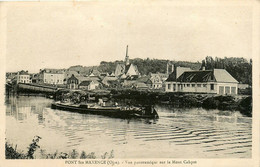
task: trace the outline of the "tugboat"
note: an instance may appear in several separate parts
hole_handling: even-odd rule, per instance
[[[94,103],[78,104],[65,103],[59,102],[53,102],[51,106],[52,109],[57,109],[75,112],[90,114],[102,115],[117,118],[124,118],[122,119],[131,118],[140,118],[157,119],[159,118],[158,114],[154,108],[153,106],[133,107],[126,107],[114,105],[115,106],[105,106],[104,103],[100,102],[98,104]]]

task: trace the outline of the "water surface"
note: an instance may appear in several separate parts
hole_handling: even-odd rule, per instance
[[[89,153],[94,151],[98,158],[101,154],[114,150],[115,158],[250,158],[252,147],[252,118],[242,116],[239,112],[233,112],[213,110],[195,109],[177,109],[167,106],[156,106],[160,118],[157,120],[133,119],[127,120],[107,117],[98,115],[82,114],[65,111],[51,109],[50,105],[53,100],[42,97],[20,96],[6,99],[6,138],[9,143],[17,144],[17,150],[26,150],[35,135],[42,137],[39,144],[46,153],[63,152],[70,152],[73,148],[80,152],[83,150]]]

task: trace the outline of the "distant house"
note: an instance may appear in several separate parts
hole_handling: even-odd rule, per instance
[[[119,86],[120,82],[119,82],[117,77],[107,76],[103,78],[101,82],[104,86],[108,87],[112,87]]]
[[[6,75],[6,82],[8,83],[12,83],[17,81],[17,72],[7,72]]]
[[[128,50],[128,46],[127,45],[126,54],[126,55],[124,63],[121,63],[117,64],[115,72],[114,76],[115,75],[117,77],[124,78],[128,76],[132,76],[135,75],[139,76],[140,74],[138,70],[137,66],[129,62]]]
[[[163,83],[164,81],[158,73],[158,75],[154,74],[151,74],[151,76],[148,82],[150,88],[153,89],[159,89],[163,87]]]
[[[80,71],[66,70],[64,76],[65,74],[64,84],[67,84],[68,79],[73,75],[76,77],[81,75],[80,72]]]
[[[17,83],[32,83],[31,77],[29,73],[27,72],[29,71],[27,71],[21,70],[23,71],[19,71],[17,74]]]
[[[149,87],[148,88],[147,84],[141,82],[137,82],[133,84],[133,87],[136,89],[148,89]]]
[[[216,69],[212,70],[190,71],[186,71],[182,73],[179,77],[176,76],[178,76],[176,71],[171,74],[166,81],[166,92],[180,92],[201,93],[205,93],[220,94],[224,95],[225,94],[237,94],[238,82],[238,81],[231,76],[225,69]]]
[[[98,88],[100,84],[98,81],[92,80],[94,81],[84,81],[79,84],[79,89],[89,90],[93,90]]]
[[[41,78],[43,83],[52,84],[56,85],[59,84],[64,84],[65,74],[65,70],[61,69],[44,69],[40,71],[40,78]]]
[[[72,75],[69,79],[68,77],[67,83],[67,87],[70,89],[77,89],[79,84],[79,79],[77,79],[74,75],[73,73]]]
[[[37,74],[33,74],[31,75],[32,81],[32,83],[40,83],[41,79],[40,81],[40,77],[38,73]]]
[[[90,72],[89,76],[100,76],[102,74],[96,69],[92,69]]]

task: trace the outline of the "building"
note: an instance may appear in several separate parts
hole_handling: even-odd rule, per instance
[[[70,89],[77,89],[79,84],[79,79],[77,79],[74,75],[73,73],[72,75],[69,79],[68,77],[67,83],[67,87]]]
[[[96,69],[92,69],[89,74],[89,76],[93,77],[94,76],[100,76],[102,74]]]
[[[19,73],[15,72],[7,72],[6,75],[6,82],[8,83],[12,83],[17,81],[17,74]]]
[[[165,91],[168,92],[180,92],[199,93],[206,93],[219,94],[224,95],[224,94],[228,95],[233,94],[231,95],[237,94],[238,82],[238,81],[231,76],[225,69],[214,69],[212,70],[190,71],[186,71],[182,73],[178,78],[177,76],[178,72],[176,71],[172,73],[166,81],[166,87]]]
[[[139,76],[140,74],[138,70],[137,66],[131,63],[130,64],[128,53],[128,47],[127,45],[126,54],[126,55],[124,63],[121,63],[117,64],[115,72],[114,76],[115,75],[116,77],[120,77],[120,79],[122,75],[123,77],[136,75]]]
[[[105,87],[111,87],[112,86],[113,88],[113,85],[121,83],[119,82],[117,77],[107,76],[103,78],[101,82]]]
[[[68,79],[73,75],[76,76],[74,77],[80,76],[80,71],[68,70],[66,70],[64,74],[65,75],[64,84],[67,84]]]
[[[165,73],[167,74],[163,73],[150,73],[149,76],[149,81],[147,83],[149,84],[149,88],[154,89],[159,89],[163,88],[164,83],[165,81],[169,76],[169,74]]]
[[[98,88],[100,85],[100,83],[98,81],[94,80],[90,81],[84,81],[79,84],[79,89],[89,90],[93,90]]]
[[[32,81],[32,83],[40,83],[41,79],[40,81],[40,77],[38,73],[37,74],[33,74],[31,75]]]
[[[41,78],[43,83],[49,84],[53,84],[55,85],[60,84],[64,84],[65,78],[65,70],[59,69],[44,69],[40,71],[40,78]]]
[[[17,83],[32,83],[31,77],[29,73],[27,72],[29,71],[27,71],[21,70],[23,71],[19,71],[17,74]]]

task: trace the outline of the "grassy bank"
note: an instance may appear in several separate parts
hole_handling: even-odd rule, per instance
[[[57,151],[53,153],[45,153],[47,152],[43,149],[40,149],[40,147],[38,143],[41,138],[42,137],[37,136],[31,141],[33,142],[29,145],[28,150],[20,151],[17,150],[17,145],[13,146],[14,145],[6,142],[5,145],[5,158],[8,159],[97,159],[110,159],[114,158],[114,153],[113,149],[111,152],[106,152],[98,157],[95,153],[96,152],[92,152],[88,153],[86,151],[82,151],[80,152],[74,149],[71,151],[66,153],[64,152],[59,152]],[[40,152],[38,153],[40,154],[36,156],[36,151]],[[28,152],[23,152],[26,151]]]

